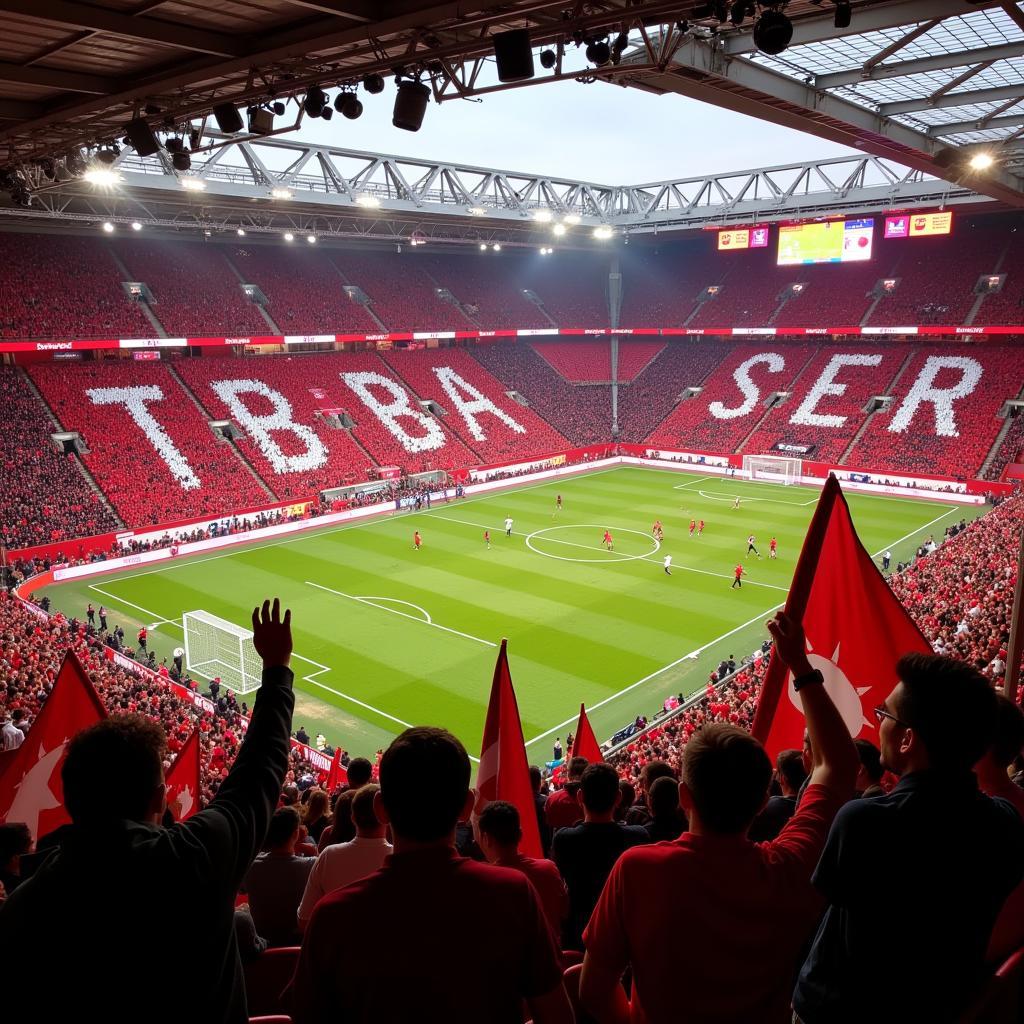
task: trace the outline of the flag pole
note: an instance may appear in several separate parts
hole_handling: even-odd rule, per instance
[[[1022,607],[1024,595],[1024,542],[1024,530],[1021,530],[1017,562],[1017,575],[1016,579],[1004,678],[1003,693],[1016,704],[1021,654],[1021,631]]]

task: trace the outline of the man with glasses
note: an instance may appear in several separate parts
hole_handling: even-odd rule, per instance
[[[883,766],[901,777],[892,793],[849,803],[837,815],[813,880],[829,905],[799,976],[793,1001],[795,1019],[808,1024],[859,1022],[956,1021],[984,978],[986,945],[999,909],[1024,872],[1024,824],[1010,804],[980,793],[972,767],[991,745],[996,723],[996,697],[987,680],[968,664],[936,655],[909,654],[897,663],[899,683],[875,711]],[[885,948],[887,969],[879,969],[879,948]]]

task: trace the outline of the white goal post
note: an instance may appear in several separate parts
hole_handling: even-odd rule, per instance
[[[262,663],[254,648],[252,631],[203,610],[184,612],[182,621],[184,630],[185,665],[188,670],[209,679],[219,677],[224,688],[230,688],[235,694],[244,694],[258,689],[261,683]]]
[[[801,483],[802,471],[802,460],[797,458],[767,455],[744,455],[742,466],[744,476],[751,480],[763,480],[790,485],[795,485]]]

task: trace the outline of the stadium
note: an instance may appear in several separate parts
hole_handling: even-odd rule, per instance
[[[212,963],[189,995],[202,1020],[661,1021],[1019,1021],[1024,1019],[1024,712],[1020,711],[1024,438],[1024,5],[1007,0],[779,0],[748,2],[459,3],[268,0],[201,5],[0,1],[0,557],[0,960],[34,990],[49,978],[34,953],[51,944],[67,987],[14,1019],[56,1018],[91,1005],[90,978],[142,945],[167,969]],[[134,977],[105,1011],[172,1021],[189,1012]],[[373,120],[397,128],[396,149],[359,148]],[[885,933],[884,892],[904,897],[905,933]],[[509,925],[489,951],[464,942],[491,927],[494,914]],[[685,116],[721,119],[682,143]],[[644,179],[677,161],[683,176]]]

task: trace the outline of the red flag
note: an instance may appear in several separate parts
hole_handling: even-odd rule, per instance
[[[340,746],[335,752],[330,768],[326,786],[326,790],[328,794],[332,794],[342,785],[347,783],[347,769],[341,765],[341,751]]]
[[[786,613],[804,624],[811,665],[824,673],[826,687],[853,736],[878,744],[878,730],[873,708],[881,704],[898,681],[895,662],[907,652],[931,653],[930,645],[894,595],[857,536],[845,498],[835,477],[829,476],[806,536],[786,604]],[[752,728],[773,758],[781,749],[802,747],[804,719],[799,700],[792,688],[792,677],[773,651]]]
[[[79,732],[106,717],[103,705],[76,656],[68,650],[50,694],[23,743],[7,763],[0,779],[0,821],[27,823],[35,840],[71,821],[63,803],[63,789],[60,771],[68,742]]]
[[[185,821],[200,809],[199,800],[201,792],[201,761],[198,729],[193,729],[165,777],[166,797],[167,802],[177,821]]]
[[[502,800],[513,804],[519,812],[523,837],[520,847],[522,854],[539,858],[543,855],[519,712],[508,666],[506,642],[503,638],[496,663],[485,726],[478,772],[479,808],[494,800]]]
[[[572,747],[569,753],[570,757],[580,756],[586,758],[588,763],[603,762],[603,757],[600,746],[591,727],[585,711],[585,705],[581,703],[579,718],[573,741]]]

